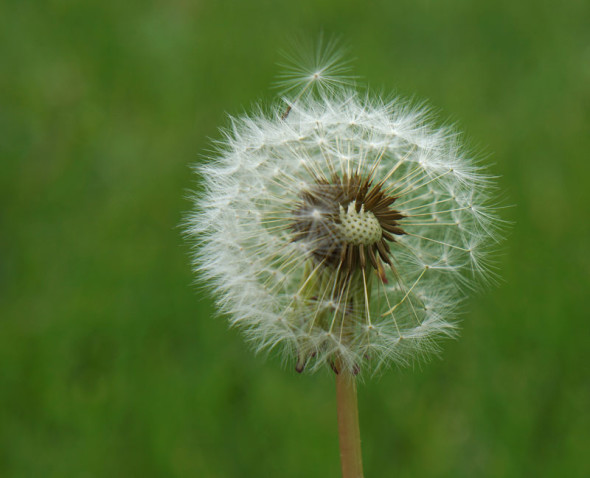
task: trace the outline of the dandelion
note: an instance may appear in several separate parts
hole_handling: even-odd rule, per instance
[[[454,128],[432,126],[429,110],[400,99],[388,100],[357,90],[337,57],[332,44],[312,57],[311,70],[298,66],[288,69],[285,97],[267,113],[261,109],[247,116],[232,119],[213,161],[197,168],[205,189],[196,199],[196,211],[189,219],[189,234],[197,239],[195,267],[216,293],[219,308],[233,324],[242,328],[257,350],[281,350],[298,372],[313,371],[327,365],[337,373],[341,446],[349,449],[342,458],[357,454],[351,466],[360,471],[360,446],[346,437],[358,433],[354,376],[363,370],[373,372],[391,364],[404,365],[438,350],[438,339],[456,335],[455,317],[465,289],[493,279],[487,256],[488,247],[499,240],[499,223],[492,202],[493,180],[471,157]]]

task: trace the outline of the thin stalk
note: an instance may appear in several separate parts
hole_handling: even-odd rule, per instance
[[[360,433],[358,415],[358,407],[356,385],[356,380],[354,376],[342,369],[336,376],[337,403],[338,426],[342,475],[343,478],[363,478],[362,457],[361,452]]]

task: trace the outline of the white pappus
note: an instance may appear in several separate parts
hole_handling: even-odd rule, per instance
[[[437,350],[437,339],[455,334],[457,308],[468,288],[491,279],[487,250],[501,239],[493,195],[493,180],[471,157],[454,128],[432,126],[428,110],[399,99],[389,101],[358,91],[345,75],[345,68],[336,61],[336,51],[330,45],[310,69],[292,68],[301,77],[285,79],[290,96],[276,103],[271,112],[258,111],[232,120],[214,158],[195,168],[202,179],[202,191],[195,195],[195,209],[188,219],[187,232],[195,242],[194,264],[203,281],[215,291],[219,310],[228,316],[232,324],[241,327],[258,350],[280,348],[298,371],[315,370],[326,364],[338,369],[375,371],[385,364],[405,364]]]

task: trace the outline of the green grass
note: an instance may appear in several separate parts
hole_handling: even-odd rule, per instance
[[[225,319],[215,319],[210,297],[195,287],[179,225],[190,204],[184,197],[196,185],[188,165],[203,158],[227,112],[239,114],[259,98],[270,102],[278,52],[296,35],[340,34],[355,58],[355,71],[376,88],[429,99],[445,118],[455,119],[473,142],[484,146],[506,202],[515,205],[503,214],[515,223],[500,258],[503,284],[469,300],[460,340],[445,343],[443,356],[415,370],[392,370],[361,385],[359,394],[366,477],[590,477],[590,330],[588,326],[590,277],[590,46],[588,2],[570,0],[563,3],[527,1],[472,2],[378,1],[362,6],[357,2],[187,1],[5,1],[0,8],[0,441],[0,477],[316,477],[339,476],[333,376],[329,373],[301,377],[275,359],[253,356],[236,331],[228,331]]]

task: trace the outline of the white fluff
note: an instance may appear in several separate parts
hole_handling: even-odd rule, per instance
[[[188,231],[197,243],[194,266],[204,281],[215,290],[218,306],[233,324],[241,327],[259,350],[281,348],[288,358],[312,357],[305,370],[314,370],[338,356],[344,366],[355,372],[360,368],[374,370],[391,363],[404,364],[437,350],[436,339],[455,334],[455,312],[463,297],[462,289],[491,278],[487,253],[489,246],[499,240],[498,221],[489,193],[491,180],[462,147],[459,135],[450,128],[436,128],[430,125],[428,111],[400,100],[386,101],[360,93],[330,77],[329,88],[314,88],[314,75],[302,75],[299,95],[276,105],[270,115],[260,111],[240,118],[232,118],[216,157],[198,169],[204,189],[195,199],[195,211],[189,219]],[[395,208],[407,216],[399,223],[407,233],[390,245],[397,274],[387,269],[387,284],[377,279],[366,293],[366,308],[354,312],[355,327],[346,331],[346,341],[334,323],[317,317],[337,317],[343,306],[327,296],[308,300],[300,291],[313,266],[311,242],[294,241],[288,226],[301,192],[312,184],[314,171],[329,176],[327,157],[339,175],[358,172],[362,175],[375,171],[376,180],[385,179],[385,186],[397,197]],[[322,221],[322,211],[315,211],[314,219]]]

